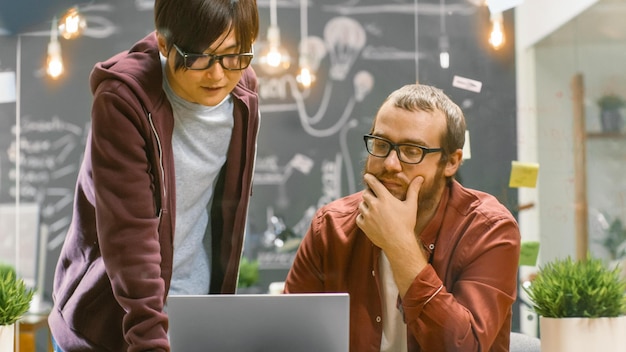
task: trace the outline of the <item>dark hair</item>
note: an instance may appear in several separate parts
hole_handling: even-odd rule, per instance
[[[202,53],[213,44],[225,33],[235,30],[240,53],[252,52],[252,45],[256,39],[259,31],[259,20],[256,0],[155,0],[154,11],[154,17],[156,30],[167,39],[167,52],[171,51],[174,43],[183,50],[194,53]],[[184,65],[182,57],[177,56],[174,68],[179,69]]]
[[[446,119],[446,133],[440,137],[442,152],[441,163],[447,162],[449,156],[455,151],[463,148],[465,141],[465,132],[466,128],[465,119],[462,110],[447,96],[438,88],[426,85],[414,84],[410,84],[402,87],[391,93],[385,100],[381,106],[388,102],[398,108],[409,111],[419,111],[434,112],[439,109],[444,115]],[[376,119],[374,119],[371,132],[373,131]]]

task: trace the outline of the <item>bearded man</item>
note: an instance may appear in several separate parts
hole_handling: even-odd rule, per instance
[[[365,190],[331,202],[318,210],[299,248],[285,283],[285,293],[347,292],[350,296],[350,352],[374,351],[508,351],[512,320],[512,306],[517,296],[517,275],[521,237],[516,219],[494,196],[464,187],[453,178],[461,164],[466,127],[463,112],[438,88],[412,83],[392,92],[379,108],[370,132],[363,137],[368,154],[363,177]]]

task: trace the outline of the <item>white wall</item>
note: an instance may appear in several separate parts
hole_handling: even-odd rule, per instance
[[[598,1],[599,0],[524,0],[524,2],[516,8],[516,41],[519,48],[527,49],[542,39]]]

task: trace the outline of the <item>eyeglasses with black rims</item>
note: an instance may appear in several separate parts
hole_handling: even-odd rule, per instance
[[[395,150],[398,158],[402,162],[408,164],[419,164],[427,154],[432,153],[441,152],[443,148],[430,148],[414,144],[404,143],[396,144],[384,138],[368,134],[364,135],[364,140],[368,153],[375,157],[386,158],[392,150]]]
[[[219,62],[219,63],[223,69],[233,71],[243,70],[249,66],[254,55],[253,52],[236,54],[227,54],[221,55],[189,53],[183,51],[175,44],[172,45],[183,58],[185,68],[191,70],[205,70],[211,67],[215,62]]]

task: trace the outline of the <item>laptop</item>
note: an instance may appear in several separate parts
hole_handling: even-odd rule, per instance
[[[168,297],[167,308],[169,319],[169,338],[172,352],[216,351],[225,352],[347,352],[349,348],[349,297],[347,293],[318,293],[314,294],[281,294],[277,295],[263,294],[213,295],[186,296],[172,295]]]

